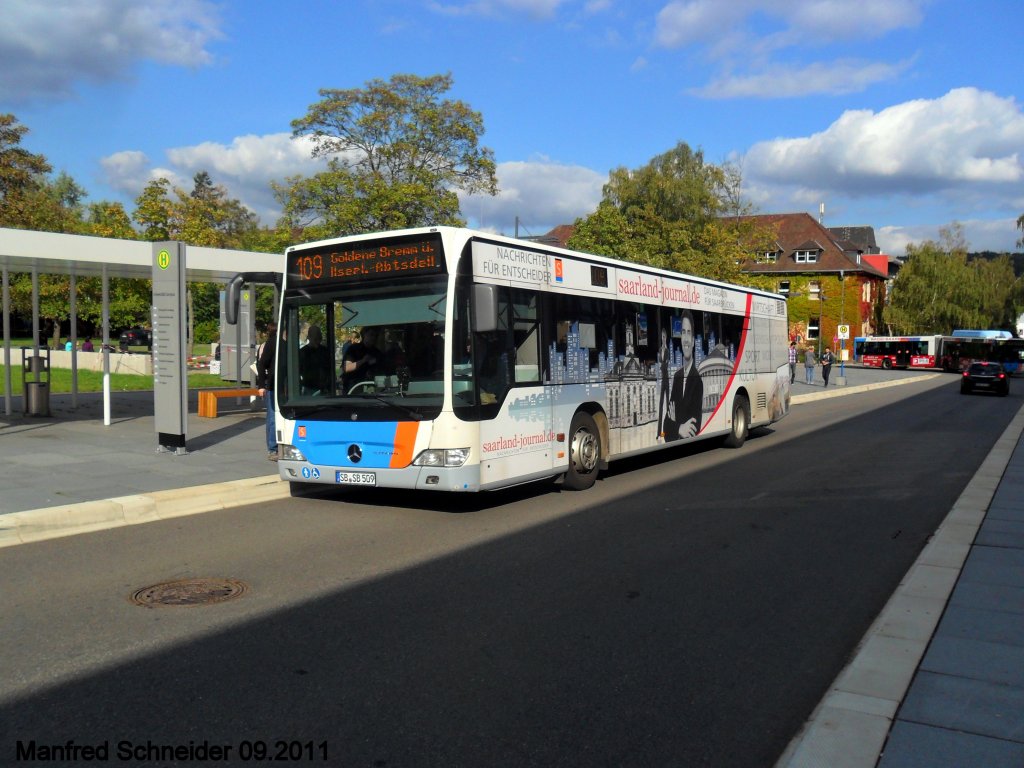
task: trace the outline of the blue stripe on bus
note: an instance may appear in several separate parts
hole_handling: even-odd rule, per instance
[[[356,422],[304,421],[298,420],[295,426],[295,445],[312,464],[373,469],[390,467],[392,457],[396,450],[395,439],[399,422]],[[350,460],[350,447],[358,446],[360,457],[358,462]]]

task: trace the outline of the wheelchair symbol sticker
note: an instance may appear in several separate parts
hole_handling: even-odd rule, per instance
[[[319,479],[321,474],[319,469],[315,467],[312,468],[308,467],[303,467],[301,471],[302,476],[306,479]]]

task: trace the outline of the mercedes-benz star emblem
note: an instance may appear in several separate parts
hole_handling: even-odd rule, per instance
[[[362,457],[362,452],[360,446],[353,444],[349,446],[347,455],[350,461],[354,463],[358,463]]]

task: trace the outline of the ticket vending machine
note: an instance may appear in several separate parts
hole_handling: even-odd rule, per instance
[[[229,324],[227,320],[226,305],[227,298],[225,290],[220,292],[220,374],[222,380],[254,384],[255,374],[251,367],[256,363],[256,351],[258,344],[255,326],[256,306],[256,292],[251,287],[240,292],[237,324]]]

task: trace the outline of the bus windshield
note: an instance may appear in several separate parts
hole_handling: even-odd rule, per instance
[[[346,417],[383,421],[432,419],[440,412],[443,400],[444,325],[446,306],[446,280],[442,277],[381,283],[333,286],[322,291],[306,290],[285,294],[282,307],[277,376],[277,402],[286,418],[313,417],[319,413],[328,418]]]

